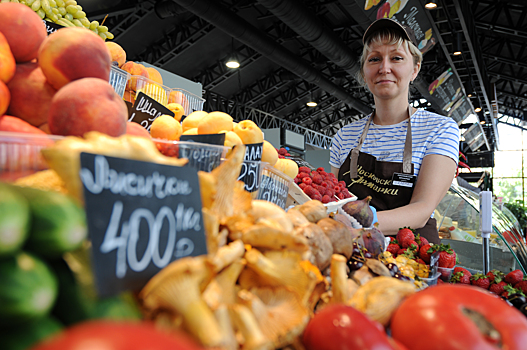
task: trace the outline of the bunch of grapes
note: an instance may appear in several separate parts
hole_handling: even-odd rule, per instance
[[[91,30],[100,36],[104,40],[109,39],[113,39],[114,35],[108,31],[108,27],[100,25],[98,21],[89,21],[81,6],[74,0],[1,0],[1,2],[12,2],[24,4],[29,7],[39,15],[41,19],[61,25],[65,27],[84,27]]]
[[[336,202],[336,201],[352,197],[352,196],[348,190],[344,181],[338,181],[334,174],[325,172],[324,168],[320,167],[313,171],[307,167],[300,167],[298,175],[295,177],[294,181],[304,192],[308,196],[312,199],[318,200],[323,203]]]
[[[366,250],[367,249],[361,247],[359,243],[355,242],[353,244],[352,250],[352,254],[350,258],[347,262],[347,265],[350,271],[350,274],[354,271],[358,270],[364,266],[366,259],[372,258],[372,254]]]

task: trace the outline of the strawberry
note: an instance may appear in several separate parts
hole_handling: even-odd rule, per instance
[[[421,258],[416,258],[416,260],[418,263],[419,264],[427,265],[426,264]]]
[[[453,271],[453,275],[454,274],[458,272],[463,272],[463,274],[468,276],[469,277],[473,276],[472,275],[471,272],[470,272],[466,269],[462,267],[455,267]],[[489,279],[490,281],[490,278]]]
[[[504,291],[504,287],[508,285],[503,281],[499,281],[501,282],[491,284],[489,288],[489,291],[498,295],[501,295]]]
[[[489,279],[487,276],[480,273],[479,273],[470,277],[471,284],[487,290],[489,289],[490,283]]]
[[[391,254],[395,256],[398,252],[400,248],[398,244],[396,244],[390,243],[387,248],[386,251],[390,252]]]
[[[419,247],[420,248],[425,245],[429,244],[428,240],[426,238],[422,237],[418,234],[415,238],[415,241],[418,243]]]
[[[420,258],[424,260],[426,263],[430,263],[431,253],[429,253],[427,252],[431,249],[431,245],[430,244],[426,244],[420,248],[419,253]]]
[[[399,229],[398,234],[397,232],[396,238],[401,244],[406,240],[415,240],[415,236],[414,235],[413,230],[407,227],[406,227]]]
[[[504,281],[514,286],[514,285],[522,280],[524,276],[522,271],[518,269],[515,270],[510,272],[505,276]]]
[[[470,284],[471,284],[470,277],[472,277],[466,274],[462,271],[455,272],[452,276],[450,281],[453,283]]]
[[[402,248],[405,249],[410,247],[413,246],[417,249],[420,248],[415,240],[404,240],[402,243]]]
[[[396,241],[395,237],[391,236],[389,236],[390,244],[393,243],[398,244],[397,239]]]
[[[499,295],[507,298],[510,295],[515,294],[519,294],[524,295],[524,293],[520,290],[514,288],[510,285],[505,285],[504,288],[504,292]]]
[[[451,266],[452,262],[452,256],[448,253],[445,251],[440,251],[439,256],[438,263],[438,267],[441,267],[448,268]]]
[[[396,255],[399,256],[397,255],[401,255],[405,254],[406,250],[401,248],[401,249],[398,250]]]
[[[502,281],[504,277],[504,273],[498,270],[494,269],[487,273],[487,277],[488,276],[491,283],[498,283]]]
[[[454,267],[456,263],[456,256],[455,252],[451,249],[449,244],[446,245],[442,244],[436,244],[438,245],[433,245],[428,251],[428,253],[432,254],[433,252],[438,251],[440,252],[439,256],[438,265],[439,267],[450,268]]]
[[[517,289],[521,290],[523,293],[527,295],[527,280],[522,280],[514,285],[514,288]]]

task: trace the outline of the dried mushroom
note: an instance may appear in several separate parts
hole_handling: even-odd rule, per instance
[[[235,262],[224,269],[212,280],[204,291],[202,295],[203,298],[209,307],[213,310],[217,309],[221,305],[230,305],[235,303],[237,291],[236,282],[246,264],[245,259],[240,259],[239,261]]]
[[[240,332],[243,338],[242,349],[247,350],[270,350],[274,349],[273,345],[273,341],[265,336],[260,328],[255,316],[248,307],[240,304],[235,304],[230,307],[230,314],[236,329]]]
[[[330,274],[332,286],[332,295],[330,303],[346,303],[351,295],[348,295],[348,282],[347,267],[346,265],[347,259],[343,256],[339,254],[333,254],[331,259]]]
[[[298,210],[288,210],[286,214],[289,218],[293,224],[294,228],[296,228],[310,223],[310,221]]]
[[[323,231],[330,240],[332,244],[334,254],[343,254],[348,260],[352,254],[353,245],[353,241],[348,228],[342,223],[330,218],[323,218],[316,223]]]
[[[278,250],[283,249],[302,252],[309,250],[308,240],[302,236],[294,235],[274,226],[273,227],[262,224],[257,224],[250,227],[243,232],[241,238],[245,243],[258,248],[273,249]]]
[[[331,256],[333,253],[333,247],[331,242],[329,238],[319,226],[315,224],[309,222],[302,226],[301,226],[296,229],[295,234],[300,235],[306,238],[310,248],[313,257],[312,261],[321,271],[327,268],[330,264],[331,260]]]
[[[305,216],[307,220],[313,223],[317,223],[321,219],[328,217],[327,208],[320,201],[316,200],[311,200],[299,206],[294,207],[293,210],[298,210]]]
[[[240,240],[236,240],[222,247],[213,255],[211,255],[210,260],[214,267],[215,273],[220,271],[227,266],[240,259],[241,259],[245,252],[245,247],[244,242]]]

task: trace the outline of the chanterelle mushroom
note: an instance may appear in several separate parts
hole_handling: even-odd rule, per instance
[[[203,299],[201,294],[214,276],[214,266],[205,256],[183,258],[173,262],[164,268],[149,281],[142,290],[139,295],[142,305],[147,309],[163,308],[171,310],[183,317],[183,327],[201,343],[206,346],[222,346],[224,339],[220,327],[212,312]]]

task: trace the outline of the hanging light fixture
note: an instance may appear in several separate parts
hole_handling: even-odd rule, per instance
[[[462,34],[461,32],[457,32],[454,42],[454,50],[453,55],[461,55],[462,51]]]
[[[483,109],[481,107],[477,107],[473,110],[477,113],[479,112]]]
[[[305,104],[309,107],[316,107],[317,105],[318,104],[314,101],[312,91],[310,88],[310,98],[308,102]]]
[[[235,69],[240,67],[240,64],[237,58],[236,51],[235,53],[234,46],[234,40],[232,37],[231,42],[231,54],[227,60],[227,62],[225,63],[228,68]]]
[[[465,85],[467,96],[467,97],[471,98],[474,94],[474,91],[473,86],[471,80],[470,78]]]
[[[437,5],[436,0],[426,0],[425,4],[425,8],[429,10],[432,10],[437,8]]]

